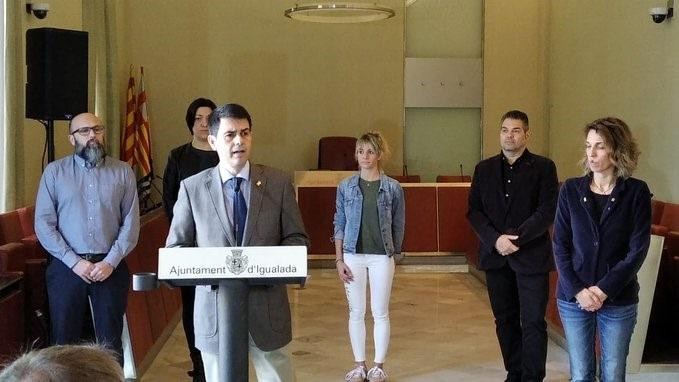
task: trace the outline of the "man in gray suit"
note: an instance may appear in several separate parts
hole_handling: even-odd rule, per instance
[[[165,247],[211,247],[309,245],[308,237],[305,231],[290,179],[285,173],[270,167],[249,163],[253,135],[251,117],[245,108],[235,103],[216,108],[210,118],[208,142],[218,154],[220,161],[218,166],[201,172],[181,182],[178,198],[173,211],[174,215]],[[248,319],[250,328],[249,353],[259,381],[294,381],[295,377],[290,358],[283,347],[291,341],[291,319],[286,286],[250,286]],[[194,314],[195,345],[201,351],[207,382],[218,382],[217,291],[208,286],[198,286],[196,290]]]

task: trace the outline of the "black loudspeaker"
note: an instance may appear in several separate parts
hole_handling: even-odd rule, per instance
[[[75,115],[87,111],[88,63],[88,32],[50,28],[27,29],[26,36],[26,58],[27,72],[26,95],[26,118],[48,120],[69,120]]]

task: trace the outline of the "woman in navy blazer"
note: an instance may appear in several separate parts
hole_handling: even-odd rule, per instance
[[[639,285],[636,275],[645,258],[650,242],[651,208],[651,195],[645,182],[631,177],[639,156],[637,145],[627,125],[620,119],[609,117],[594,121],[584,128],[586,152],[582,164],[586,174],[582,177],[567,180],[560,191],[554,228],[554,254],[559,277],[557,289],[557,304],[567,340],[572,381],[594,381],[596,372],[595,331],[599,333],[601,346],[600,381],[624,381],[626,362],[631,336],[636,322]]]

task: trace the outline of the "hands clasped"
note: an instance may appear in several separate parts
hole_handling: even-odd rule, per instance
[[[100,282],[106,280],[110,276],[114,269],[111,265],[104,261],[100,261],[95,263],[82,259],[73,267],[73,272],[75,273],[88,284],[92,282]]]
[[[511,241],[518,239],[518,235],[512,235],[502,234],[496,241],[495,248],[501,256],[506,256],[518,251],[519,247],[515,245]]]
[[[575,295],[576,299],[581,309],[591,312],[596,311],[602,307],[603,303],[607,298],[607,296],[599,287],[595,286],[591,286],[591,287],[583,289]]]

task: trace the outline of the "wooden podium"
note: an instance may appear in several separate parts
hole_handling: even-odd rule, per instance
[[[219,355],[219,382],[248,381],[248,299],[249,287],[253,285],[296,284],[304,284],[307,277],[307,249],[303,246],[276,246],[274,247],[212,247],[190,248],[163,248],[159,249],[158,273],[137,273],[133,275],[133,291],[148,291],[158,287],[158,282],[162,281],[174,286],[205,285],[218,286],[217,307],[218,311]]]

